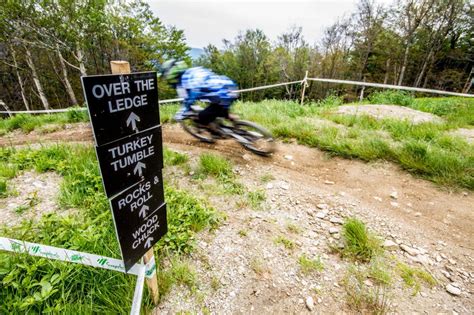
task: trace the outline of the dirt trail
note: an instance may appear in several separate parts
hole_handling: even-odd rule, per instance
[[[230,198],[210,201],[228,214],[227,223],[214,234],[199,237],[199,253],[214,263],[213,267],[224,287],[213,291],[210,298],[205,300],[206,307],[213,313],[245,313],[262,310],[266,313],[299,313],[306,310],[304,299],[308,296],[314,296],[317,312],[332,313],[346,309],[343,298],[344,292],[339,284],[344,272],[339,268],[346,263],[328,252],[327,241],[334,241],[339,234],[328,234],[328,228],[341,228],[332,218],[356,216],[364,220],[371,229],[384,238],[416,249],[419,254],[411,255],[397,247],[397,256],[413,264],[422,263],[439,281],[437,288],[415,297],[400,293],[404,289],[399,287],[393,307],[397,312],[408,313],[423,310],[429,313],[473,313],[474,307],[471,297],[474,292],[474,228],[474,195],[467,191],[450,191],[413,176],[391,163],[385,162],[365,163],[360,161],[331,157],[322,151],[295,144],[278,143],[278,152],[271,158],[263,158],[249,153],[233,141],[222,141],[214,145],[203,144],[195,140],[176,125],[165,125],[163,129],[164,143],[171,148],[189,154],[194,161],[203,152],[216,151],[234,161],[240,179],[248,189],[264,189],[267,196],[266,206],[271,211],[238,210]],[[298,277],[296,253],[289,254],[274,248],[274,237],[279,233],[288,233],[283,226],[290,218],[305,231],[295,237],[300,252],[315,252],[324,253],[325,264],[324,277],[304,279]],[[70,129],[43,135],[19,135],[0,137],[0,146],[21,145],[43,141],[92,141],[92,133],[87,125],[82,124]],[[201,305],[176,290],[159,306],[162,313],[184,310],[202,311],[195,305]],[[252,262],[255,256],[260,257],[274,272],[252,277]],[[461,296],[455,297],[446,292],[445,285],[453,281],[463,289]],[[185,188],[191,188],[185,173],[167,174]],[[197,265],[199,272],[207,284],[212,282],[210,275],[204,272],[208,267]],[[258,179],[265,174],[271,174],[274,180],[266,186]],[[237,232],[244,227],[249,227],[249,236],[242,241]],[[328,209],[328,216],[323,219],[315,215],[321,209]]]
[[[189,150],[189,146],[193,147],[192,151],[199,152],[201,148],[216,150],[222,153],[229,158],[254,167],[271,163],[274,167],[273,172],[278,173],[284,173],[288,179],[296,180],[316,190],[321,187],[335,193],[343,191],[358,198],[365,204],[387,215],[392,216],[412,229],[418,235],[422,226],[424,236],[431,236],[435,239],[451,240],[460,247],[474,250],[474,230],[472,224],[474,220],[474,197],[471,193],[445,191],[430,182],[416,178],[404,171],[394,164],[386,162],[366,163],[360,161],[331,157],[322,151],[295,144],[279,144],[277,153],[271,158],[263,158],[250,154],[234,142],[230,141],[221,142],[216,145],[203,144],[194,140],[177,126],[166,126],[164,133],[164,142],[169,144],[173,147]],[[389,196],[396,191],[398,195],[397,201]],[[389,204],[396,201],[398,206]],[[285,158],[291,156],[291,161]]]

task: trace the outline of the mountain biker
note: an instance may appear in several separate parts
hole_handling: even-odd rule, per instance
[[[198,118],[197,122],[207,127],[214,129],[212,124],[217,117],[221,117],[229,119],[236,119],[236,116],[230,114],[229,109],[238,96],[236,92],[237,86],[232,80],[225,76],[215,74],[211,70],[201,67],[195,67],[189,68],[185,62],[180,60],[171,59],[163,63],[160,70],[161,75],[172,87],[176,89],[179,97],[183,98],[182,106],[175,116],[175,120],[182,120],[194,114],[191,108],[197,100],[210,103],[206,108],[198,113]]]

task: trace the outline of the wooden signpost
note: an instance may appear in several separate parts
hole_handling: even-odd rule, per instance
[[[112,75],[87,76],[81,78],[96,142],[96,151],[105,191],[110,203],[117,235],[125,268],[128,272],[143,256],[145,264],[154,264],[153,246],[167,231],[167,221],[162,178],[163,158],[161,129],[158,104],[157,76],[155,72],[130,73],[130,64],[125,61],[111,61]],[[159,297],[155,266],[147,276],[147,283],[153,300],[156,305]]]

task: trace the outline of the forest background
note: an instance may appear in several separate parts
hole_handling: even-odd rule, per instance
[[[80,80],[80,76],[110,73],[110,60],[128,60],[132,66],[132,71],[153,71],[156,64],[170,58],[180,58],[196,65],[201,65],[234,79],[242,89],[280,82],[302,80],[307,70],[310,77],[351,80],[420,87],[468,93],[472,86],[474,57],[474,5],[462,0],[397,0],[387,7],[370,0],[360,0],[355,12],[327,27],[321,39],[304,39],[301,27],[289,25],[287,31],[272,42],[259,28],[242,31],[232,40],[223,39],[223,50],[211,44],[204,48],[204,54],[197,59],[191,60],[183,31],[173,26],[165,26],[144,1],[77,1],[73,0],[51,1],[4,1],[0,3],[0,105],[9,110],[53,109],[80,105],[84,103]],[[320,99],[332,94],[354,101],[360,91],[356,86],[311,82],[306,91],[306,100]],[[282,99],[295,99],[300,93],[301,85],[292,85],[274,89],[256,91],[242,95],[243,100]],[[172,98],[176,95],[164,82],[160,82],[160,99]]]

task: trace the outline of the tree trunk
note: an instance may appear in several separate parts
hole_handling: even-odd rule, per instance
[[[474,66],[471,66],[471,69],[470,74],[469,74],[465,84],[462,92],[467,94],[472,86],[474,71]]]
[[[5,102],[2,102],[4,101],[0,99],[0,105],[7,111],[9,116],[11,117],[12,115],[10,112],[10,110],[8,106],[7,106]]]
[[[396,85],[402,85],[403,80],[407,64],[408,57],[409,51],[409,45],[407,42],[404,54],[403,62],[401,66],[400,74],[398,80],[398,84]]]
[[[398,72],[398,65],[397,63],[394,67],[394,74],[393,81],[393,85],[397,85],[397,80],[398,76],[397,78]]]
[[[383,84],[387,84],[389,76],[390,63],[390,59],[389,57],[386,61],[386,69],[385,73],[384,80]]]
[[[13,48],[14,47],[10,47],[14,64],[15,70],[16,75],[19,82],[21,96],[26,109],[27,110],[29,111],[30,110],[29,103],[26,97],[25,89],[23,83],[23,81],[20,75],[20,73],[18,69],[18,64],[16,58],[16,53]]]
[[[87,76],[87,73],[86,68],[84,62],[84,55],[82,50],[79,45],[77,42],[76,47],[77,58],[80,65],[80,68],[81,76]]]
[[[431,63],[431,59],[433,58],[434,50],[432,46],[426,58],[424,59],[421,71],[420,72],[415,81],[414,86],[417,87],[419,86],[426,71],[428,64]]]
[[[33,62],[30,50],[25,46],[26,56],[27,63],[31,71],[32,76],[40,98],[44,108],[49,111],[49,103],[47,99],[37,73],[36,68]]]
[[[59,46],[58,45],[56,49],[59,57],[64,82],[66,89],[71,101],[74,106],[78,103],[73,89],[68,78],[68,75],[66,66],[59,48]]]

